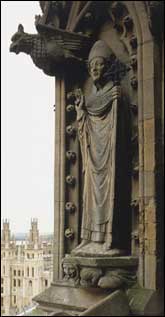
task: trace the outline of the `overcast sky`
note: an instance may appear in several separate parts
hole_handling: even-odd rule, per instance
[[[39,1],[2,1],[2,16],[1,20],[2,46],[2,113],[1,120],[2,128],[2,177],[1,181],[2,185],[2,218],[9,218],[12,232],[28,232],[30,225],[31,217],[38,218],[39,224],[39,228],[41,232],[53,232],[53,200],[54,140],[54,114],[53,107],[55,96],[55,79],[46,75],[34,65],[30,57],[22,52],[18,55],[9,52],[10,41],[11,37],[17,30],[19,22],[23,24],[25,33],[36,33],[34,22],[35,15],[41,14],[41,10],[39,6]]]

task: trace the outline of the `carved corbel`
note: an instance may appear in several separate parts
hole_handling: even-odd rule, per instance
[[[131,287],[136,283],[137,279],[135,272],[129,271],[122,269],[117,269],[115,270],[107,271],[105,275],[99,279],[98,285],[100,288],[111,289],[117,289],[125,287],[126,288]]]
[[[62,261],[62,265],[63,275],[64,275],[63,279],[64,283],[66,281],[67,283],[75,285],[75,286],[79,284],[79,269],[77,265],[73,262],[69,261],[68,263],[67,258],[64,258]]]
[[[103,274],[102,269],[96,268],[82,268],[80,272],[80,282],[81,286],[86,287],[96,287],[98,282],[98,281]]]

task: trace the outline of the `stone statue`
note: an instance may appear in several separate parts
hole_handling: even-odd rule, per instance
[[[121,190],[121,186],[118,186],[122,181],[124,185],[125,174],[125,163],[124,152],[126,152],[125,143],[123,139],[125,132],[123,123],[124,115],[124,107],[122,104],[122,116],[118,108],[121,103],[121,90],[120,86],[116,86],[110,78],[109,73],[110,67],[116,58],[111,50],[104,41],[99,40],[93,46],[89,54],[89,72],[94,84],[93,92],[85,99],[80,88],[76,93],[75,106],[77,113],[77,118],[83,165],[84,184],[83,195],[83,210],[81,232],[82,243],[72,251],[73,255],[82,253],[87,254],[98,254],[121,255],[126,247],[124,240],[126,239],[124,226],[127,225],[127,216],[128,210],[125,203],[127,199],[125,195],[125,190]],[[122,157],[123,162],[117,158]],[[123,201],[123,209],[120,209]],[[123,168],[120,167],[123,163]]]

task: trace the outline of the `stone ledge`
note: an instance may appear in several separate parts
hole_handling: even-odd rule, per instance
[[[138,258],[133,256],[128,256],[112,257],[108,257],[104,256],[100,257],[82,257],[71,255],[67,255],[64,261],[73,263],[73,262],[77,265],[83,266],[94,267],[109,267],[116,268],[121,267],[119,268],[126,267],[137,267],[138,265]]]
[[[44,307],[53,308],[51,309],[56,308],[67,311],[74,311],[79,312],[79,313],[84,311],[95,304],[103,299],[112,292],[110,291],[104,290],[97,288],[90,288],[86,289],[80,288],[75,288],[68,286],[63,286],[53,284],[46,290],[34,298],[32,299],[36,302],[39,303],[40,307]]]

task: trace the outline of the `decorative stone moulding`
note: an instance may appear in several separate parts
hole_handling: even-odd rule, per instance
[[[75,110],[75,106],[73,104],[68,104],[70,105],[67,105],[66,110],[68,113],[69,111],[69,113],[74,111]]]
[[[66,158],[70,161],[74,163],[76,159],[76,153],[70,150],[69,149],[66,153]]]
[[[76,134],[76,128],[71,125],[68,125],[66,128],[66,132],[70,137],[74,137]]]
[[[133,22],[132,18],[128,15],[124,17],[123,22],[127,30],[127,31],[131,31],[133,27]]]
[[[65,237],[70,240],[72,240],[74,237],[74,232],[72,228],[67,228],[65,231]]]
[[[138,85],[138,82],[136,77],[134,75],[131,79],[131,85],[133,89],[137,89]]]
[[[66,181],[68,185],[73,186],[74,186],[76,181],[74,176],[70,175],[69,174],[66,178]]]
[[[75,204],[71,202],[67,202],[65,206],[65,210],[70,213],[74,213],[76,209],[76,208]]]

